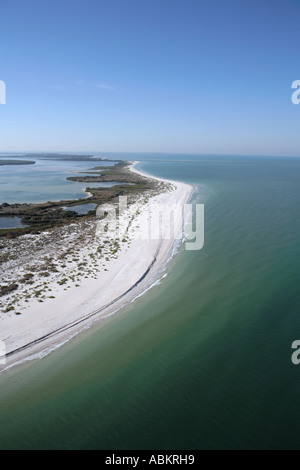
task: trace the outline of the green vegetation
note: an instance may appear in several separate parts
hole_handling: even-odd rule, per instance
[[[74,211],[70,210],[66,211],[65,208],[71,209],[76,206],[91,203],[98,205],[108,203],[117,203],[120,196],[128,196],[129,202],[141,193],[145,193],[158,188],[159,184],[155,181],[143,177],[130,171],[129,168],[130,163],[118,161],[115,166],[95,167],[89,172],[77,176],[66,178],[70,181],[77,181],[85,183],[89,186],[93,183],[110,182],[116,182],[121,184],[107,188],[99,188],[87,187],[86,189],[92,196],[88,198],[70,201],[51,202],[39,204],[9,204],[5,203],[0,206],[0,216],[18,216],[26,227],[13,229],[0,229],[0,237],[14,238],[26,234],[37,234],[57,226],[61,226],[73,223],[75,221],[95,217],[96,210],[89,211],[88,214],[81,215]],[[86,156],[88,162],[90,157]]]
[[[18,289],[18,284],[14,283],[7,286],[0,286],[0,297],[10,294],[16,290]]]

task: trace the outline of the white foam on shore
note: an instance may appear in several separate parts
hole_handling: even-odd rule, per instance
[[[140,294],[135,297],[131,302],[132,303],[136,301],[139,298],[143,296],[148,292],[153,289],[153,288],[158,286],[162,284],[162,280],[166,278],[168,275],[166,272],[161,278],[154,282],[153,283],[151,286],[146,289]]]
[[[0,316],[2,334],[8,339],[9,351],[17,350],[27,344],[32,344],[34,348],[34,353],[31,347],[7,359],[8,363],[2,371],[8,370],[15,365],[20,365],[25,362],[42,358],[61,347],[84,330],[88,329],[97,321],[108,318],[114,315],[127,305],[132,303],[162,282],[167,276],[166,270],[170,262],[179,251],[183,240],[154,241],[144,244],[139,240],[130,240],[131,245],[123,246],[116,259],[111,259],[106,264],[107,271],[100,272],[95,279],[83,279],[80,289],[73,288],[67,291],[62,287],[57,288],[55,301],[48,300],[42,304],[33,303],[24,316]],[[173,191],[152,197],[156,202],[171,203],[177,202],[183,204],[187,202],[192,192],[192,187],[182,183],[161,179],[135,170],[135,164],[131,170],[155,180],[173,184]],[[47,344],[34,344],[39,337],[47,337]],[[137,216],[135,222],[137,231],[142,219]],[[154,266],[145,277],[144,274],[152,263],[156,259]],[[85,252],[87,248],[81,248]]]
[[[21,357],[23,358],[12,363],[0,371],[0,373],[4,373],[4,372],[8,371],[16,366],[19,366],[25,363],[41,359],[47,356],[53,352],[59,349],[69,342],[79,334],[85,330],[89,329],[91,325],[86,325],[86,326],[81,329],[81,330],[74,333],[69,336],[64,338],[63,340],[53,344],[51,346],[41,350],[35,353],[30,354],[27,356]]]

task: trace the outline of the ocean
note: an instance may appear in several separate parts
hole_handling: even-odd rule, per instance
[[[0,449],[104,449],[108,450],[157,449],[187,450],[198,449],[300,449],[298,386],[300,392],[300,366],[292,365],[292,343],[300,338],[300,246],[299,242],[300,228],[299,210],[300,202],[300,158],[281,158],[223,156],[153,155],[124,155],[124,159],[141,160],[138,168],[154,175],[186,182],[194,186],[193,202],[205,204],[205,245],[201,251],[186,251],[183,246],[167,268],[167,275],[159,284],[112,317],[83,332],[49,355],[14,368],[0,376]]]

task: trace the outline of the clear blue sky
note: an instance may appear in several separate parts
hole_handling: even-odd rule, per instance
[[[300,0],[25,0],[1,0],[0,5],[0,79],[7,83],[7,105],[0,105],[0,151],[129,151],[296,155],[300,156],[300,107],[291,103],[291,83],[300,78],[299,46],[300,42]]]

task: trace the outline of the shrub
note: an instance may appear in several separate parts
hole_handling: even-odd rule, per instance
[[[7,295],[13,292],[18,289],[18,284],[14,283],[7,286],[1,286],[0,289],[0,297]]]

